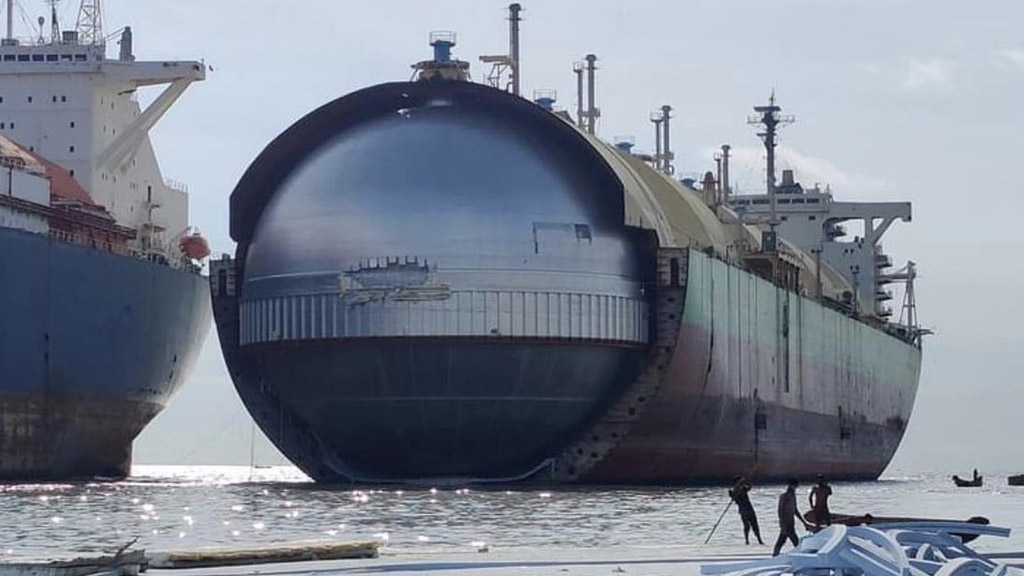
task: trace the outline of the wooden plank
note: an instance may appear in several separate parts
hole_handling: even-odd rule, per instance
[[[363,542],[321,543],[323,542],[293,543],[275,546],[236,548],[213,548],[183,551],[156,552],[148,556],[148,567],[157,568],[192,568],[245,565],[316,560],[375,558],[379,555],[379,542]]]

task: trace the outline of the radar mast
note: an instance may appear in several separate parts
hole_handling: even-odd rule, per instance
[[[82,0],[79,9],[76,26],[80,42],[86,45],[101,45],[105,43],[103,28],[101,5],[101,0]]]

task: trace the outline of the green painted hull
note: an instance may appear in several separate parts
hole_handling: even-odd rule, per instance
[[[692,249],[688,256],[685,304],[678,339],[660,386],[626,436],[583,480],[593,482],[636,483],[725,482],[739,473],[761,478],[808,477],[822,472],[834,478],[873,479],[880,475],[899,446],[914,403],[921,366],[921,349],[882,330],[828,308],[815,301],[780,288],[748,272]]]

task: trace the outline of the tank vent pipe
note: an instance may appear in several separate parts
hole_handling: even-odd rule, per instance
[[[731,190],[730,185],[729,166],[731,145],[726,144],[721,145],[721,156],[722,172],[721,183],[724,199],[727,203]]]
[[[584,67],[583,63],[578,61],[573,64],[573,71],[576,76],[577,87],[576,94],[576,112],[577,126],[582,129],[585,124],[584,112],[583,108],[584,104]]]
[[[519,13],[523,10],[519,3],[511,3],[509,7],[510,35],[510,58],[513,94],[520,95],[521,91],[520,50],[520,29],[519,25],[521,20]]]
[[[674,167],[672,163],[674,156],[671,150],[670,133],[670,122],[672,107],[668,105],[661,106],[662,116],[662,132],[664,141],[663,146],[663,169],[666,174],[674,174]]]
[[[662,117],[660,113],[652,113],[650,117],[651,122],[654,124],[655,132],[655,146],[654,165],[655,169],[659,171],[663,169],[662,138]]]
[[[599,111],[595,102],[595,74],[597,57],[593,54],[589,54],[585,56],[587,76],[588,107],[587,114],[587,132],[593,136],[596,132],[596,121],[599,115]]]

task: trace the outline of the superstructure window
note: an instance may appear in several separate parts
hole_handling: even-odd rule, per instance
[[[32,57],[32,61],[37,62],[41,62],[45,60],[44,55],[40,54],[33,54]]]
[[[62,95],[61,97],[61,101],[62,103],[66,103],[67,102],[67,98],[66,95]]]
[[[27,102],[30,103],[34,102],[33,101],[33,97],[32,96],[28,96],[27,98]]]
[[[4,55],[3,56],[3,61],[7,62],[16,60],[16,55],[12,54],[6,54]]]
[[[73,59],[77,62],[86,61],[88,57],[84,54],[75,54]]]
[[[60,56],[60,59],[66,61],[70,62],[72,59],[72,55],[68,54],[65,54]]]
[[[30,56],[26,54],[19,54],[16,59],[20,62],[26,62],[30,61]]]
[[[72,121],[70,123],[70,128],[75,128],[75,123],[76,122]]]
[[[50,62],[54,62],[58,61],[58,56],[55,54],[48,54],[50,55],[46,55],[46,61]]]
[[[75,146],[69,146],[69,151],[70,153],[74,153],[75,151]]]

